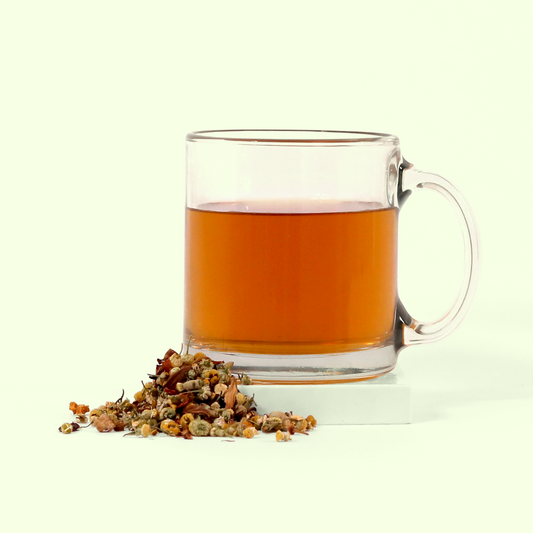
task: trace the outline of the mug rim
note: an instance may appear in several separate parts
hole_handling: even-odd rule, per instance
[[[386,145],[399,145],[399,139],[394,135],[382,133],[355,131],[327,130],[293,129],[222,129],[220,130],[204,130],[191,132],[186,137],[186,142],[227,142],[240,144],[269,145],[327,145],[340,145],[360,143]]]

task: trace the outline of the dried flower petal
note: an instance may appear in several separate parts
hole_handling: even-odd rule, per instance
[[[115,424],[111,418],[107,414],[103,414],[97,418],[93,422],[93,424],[99,432],[107,432],[111,431],[115,428]]]
[[[279,442],[286,442],[292,440],[289,433],[285,433],[279,430],[276,433],[276,441]]]
[[[89,406],[82,404],[78,405],[77,404],[74,414],[79,415],[83,415],[88,412],[90,411],[90,410]]]
[[[253,438],[256,434],[257,436],[257,430],[254,429],[256,428],[248,427],[243,431],[243,433],[244,437],[248,439]]]
[[[235,377],[232,377],[231,380],[230,385],[224,395],[224,399],[227,409],[231,409],[234,407],[238,390],[237,385],[237,381]]]

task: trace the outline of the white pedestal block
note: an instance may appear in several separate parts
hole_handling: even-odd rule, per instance
[[[403,424],[411,422],[411,387],[405,375],[397,366],[393,371],[381,377],[359,382],[342,384],[262,385],[239,386],[239,390],[248,395],[254,394],[258,412],[262,414],[277,410],[282,411],[291,411],[302,416],[314,415],[319,425],[385,424]]]

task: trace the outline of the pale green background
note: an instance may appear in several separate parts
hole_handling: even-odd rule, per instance
[[[380,532],[408,527],[413,531],[529,530],[525,479],[531,478],[533,392],[531,348],[532,166],[532,3],[525,1],[390,1],[371,2],[229,1],[17,1],[0,4],[0,122],[1,342],[5,409],[16,412],[3,422],[4,440],[12,447],[8,518],[28,527],[48,526],[63,532],[96,501],[118,501],[102,510],[103,531],[118,530],[122,522],[133,520],[133,531],[154,530],[176,513],[175,498],[207,494],[213,519],[202,513],[208,527],[224,530],[232,524],[329,527],[339,522]],[[476,302],[462,327],[442,343],[406,350],[400,360],[414,387],[413,426],[324,428],[303,442],[267,447],[255,442],[221,443],[145,442],[79,435],[71,439],[49,432],[69,418],[66,406],[72,400],[95,403],[118,396],[123,386],[131,396],[156,359],[181,342],[183,271],[184,137],[188,131],[215,128],[296,128],[382,131],[399,135],[404,156],[421,169],[442,174],[463,191],[476,215],[482,242],[482,269]],[[443,201],[428,192],[408,201],[402,215],[400,295],[418,317],[435,317],[445,309],[460,278],[461,244],[457,223]],[[220,497],[231,510],[233,498],[245,511],[231,519],[218,509]],[[162,470],[173,482],[161,493],[152,493]],[[87,532],[101,522],[89,513],[77,527]],[[34,408],[20,402],[20,389],[30,392]],[[179,511],[192,519],[199,511]]]

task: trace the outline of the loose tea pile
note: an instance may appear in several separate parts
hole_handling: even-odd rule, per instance
[[[70,402],[70,409],[76,417],[76,422],[63,424],[58,430],[67,435],[82,428],[93,426],[100,432],[121,431],[130,430],[127,434],[142,437],[154,436],[160,433],[192,440],[194,436],[233,437],[253,438],[258,432],[275,433],[277,442],[289,441],[296,432],[308,435],[307,431],[314,428],[317,422],[313,416],[304,417],[288,412],[275,411],[261,416],[257,412],[254,398],[238,391],[238,380],[244,385],[252,384],[251,378],[244,374],[232,375],[233,363],[213,360],[203,353],[190,354],[188,348],[183,355],[183,345],[180,354],[170,348],[162,359],[157,359],[156,373],[147,375],[151,381],[144,383],[142,389],[135,394],[132,403],[123,394],[116,402],[108,402],[91,411],[87,405]]]

